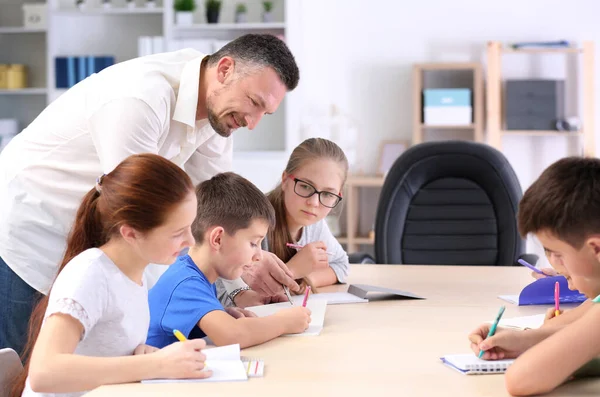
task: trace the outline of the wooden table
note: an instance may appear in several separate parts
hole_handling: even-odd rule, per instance
[[[353,265],[350,274],[349,283],[370,284],[406,290],[427,298],[421,301],[403,300],[371,302],[367,304],[331,305],[327,308],[324,330],[319,337],[280,338],[259,346],[243,350],[242,356],[265,359],[265,377],[251,379],[247,382],[227,383],[134,384],[105,386],[88,393],[88,397],[151,396],[237,396],[244,397],[375,396],[461,396],[507,396],[503,375],[465,376],[443,365],[439,359],[443,354],[470,353],[467,334],[482,322],[493,319],[500,305],[506,304],[505,318],[542,313],[546,308],[541,306],[519,307],[497,299],[499,294],[516,294],[532,280],[528,270],[520,267],[513,268],[491,267]],[[552,396],[600,396],[600,380],[570,383],[558,389]],[[348,289],[346,284],[322,289],[323,292]]]

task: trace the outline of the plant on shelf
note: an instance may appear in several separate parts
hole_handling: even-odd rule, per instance
[[[85,1],[83,0],[76,0],[75,4],[76,4],[77,7],[81,10],[83,10],[85,7]]]
[[[135,1],[133,0],[126,0],[127,8],[131,9],[135,8]]]
[[[239,3],[236,5],[235,18],[235,22],[238,23],[246,23],[247,21],[247,7],[245,3]]]
[[[208,0],[205,2],[206,10],[206,18],[208,23],[218,23],[219,17],[222,1],[218,0]]]
[[[266,23],[272,22],[273,20],[272,10],[273,8],[273,1],[263,1],[263,8],[262,21]]]
[[[111,7],[111,0],[102,0],[103,7],[106,9],[110,9]]]
[[[175,0],[174,5],[176,20],[176,24],[182,26],[188,26],[193,24],[193,12],[196,7],[195,0]]]

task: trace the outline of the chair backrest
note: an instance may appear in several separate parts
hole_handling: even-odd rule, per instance
[[[427,142],[413,146],[396,160],[386,177],[379,200],[375,223],[375,254],[377,263],[402,264],[485,265],[513,265],[524,249],[524,242],[518,234],[516,219],[518,205],[522,192],[518,179],[507,159],[498,151],[487,145],[464,141]]]
[[[12,349],[8,348],[0,349],[0,397],[9,397],[9,390],[11,383],[23,368],[19,355]]]

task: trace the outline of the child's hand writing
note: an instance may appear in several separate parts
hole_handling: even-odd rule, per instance
[[[136,348],[133,353],[133,355],[139,355],[153,353],[159,350],[158,348],[149,345],[143,344],[139,344]]]
[[[555,308],[553,307],[548,309],[547,309],[544,320],[544,324],[545,324],[550,320],[556,317],[555,310]],[[563,310],[559,310],[559,314],[563,314]]]
[[[275,314],[274,315],[279,317],[282,321],[284,326],[285,332],[283,333],[299,333],[303,332],[308,328],[311,321],[311,311],[305,307],[297,306],[295,307],[287,308],[280,311]]]
[[[486,323],[480,326],[469,335],[472,350],[477,356],[482,349],[486,353],[481,357],[486,360],[497,360],[509,358],[516,358],[530,347],[537,343],[532,341],[527,337],[533,333],[530,331],[522,331],[514,330],[498,327],[494,336],[486,339],[491,325]]]
[[[201,339],[194,339],[181,342],[176,342],[156,352],[159,363],[159,373],[157,378],[179,379],[186,378],[207,378],[212,375],[212,371],[204,369],[206,357],[200,350],[206,347],[206,342]]]
[[[541,274],[534,272],[531,273],[533,278],[538,279],[543,278],[547,276],[548,276],[552,277],[560,275],[552,268],[541,268],[540,270],[544,273],[542,274]]]

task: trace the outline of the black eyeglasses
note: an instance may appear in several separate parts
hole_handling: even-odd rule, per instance
[[[326,191],[318,191],[314,186],[307,182],[300,179],[296,178],[292,175],[287,176],[295,182],[294,188],[294,192],[299,196],[304,198],[308,198],[314,195],[318,193],[319,201],[324,207],[333,208],[337,206],[342,199],[342,196]]]

